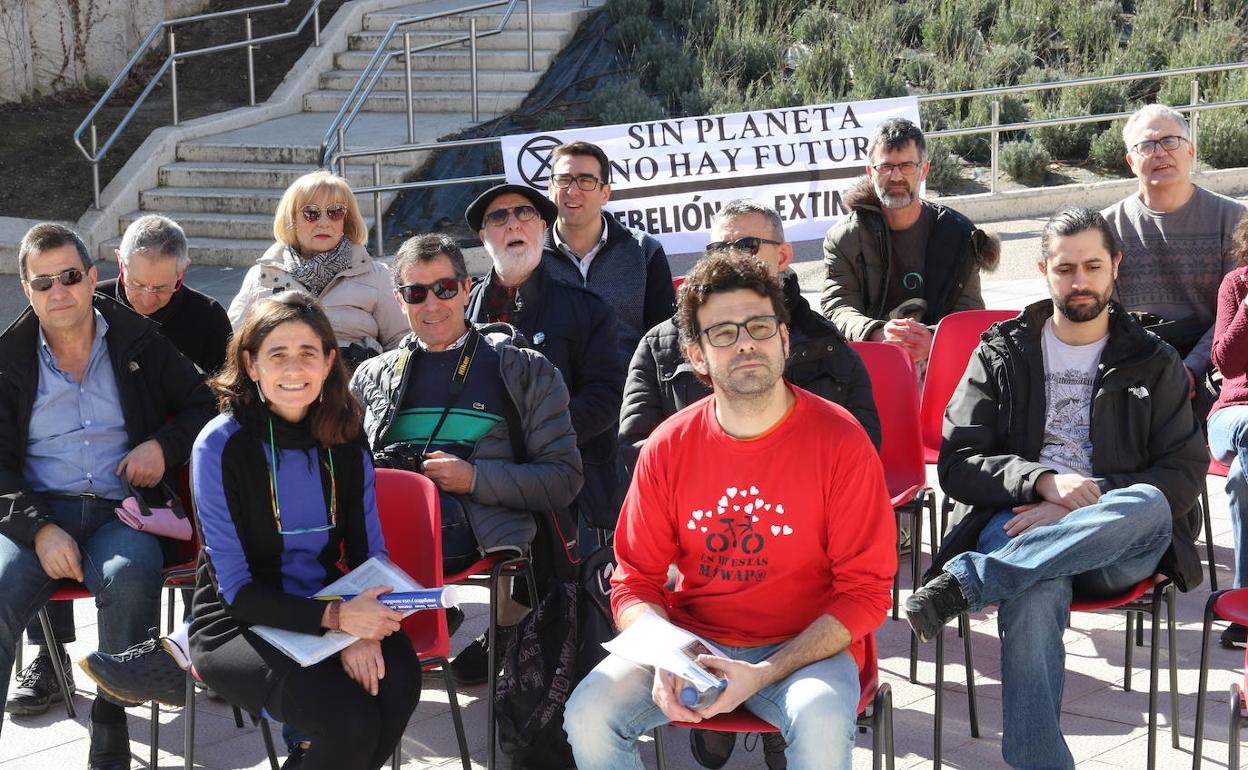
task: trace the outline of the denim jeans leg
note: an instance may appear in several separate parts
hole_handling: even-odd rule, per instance
[[[56,584],[43,570],[33,547],[17,543],[5,536],[0,535],[0,704],[6,701],[17,646],[21,641],[22,631],[55,590]]]
[[[1054,524],[1035,527],[1009,540],[1007,544],[989,553],[967,552],[952,558],[943,569],[957,579],[973,611],[1019,596],[1036,583],[1055,578],[1071,577],[1152,552],[1170,540],[1172,521],[1168,503],[1162,493],[1150,484],[1136,484],[1105,493],[1096,504],[1076,509]]]
[[[614,655],[609,655],[579,683],[566,705],[564,725],[579,770],[644,770],[637,744],[638,737],[669,721],[652,699],[653,670],[627,661]]]
[[[1233,588],[1242,588],[1248,585],[1248,549],[1242,541],[1245,535],[1243,523],[1248,506],[1248,417],[1248,405],[1236,405],[1221,408],[1210,417],[1208,424],[1209,448],[1214,458],[1230,468],[1225,484],[1233,530],[1233,540],[1235,556],[1235,572]]]
[[[90,532],[80,544],[82,550],[84,582],[95,597],[97,606],[100,652],[117,653],[148,637],[148,630],[159,623],[159,606],[163,557],[157,537],[137,531],[123,524],[112,512],[112,503],[94,503],[85,529]]]
[[[780,728],[788,745],[785,753],[791,770],[849,770],[852,766],[852,753],[856,731],[857,708],[860,697],[859,671],[853,657],[846,651],[807,665],[784,679],[764,688],[744,702],[745,707],[757,716]],[[753,656],[733,655],[747,660]]]
[[[47,603],[46,608],[56,642],[63,645],[76,640],[76,627],[72,600],[56,601]],[[26,631],[27,639],[30,644],[43,646],[45,642],[42,624],[36,616],[27,626]]]

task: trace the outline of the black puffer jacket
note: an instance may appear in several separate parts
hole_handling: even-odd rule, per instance
[[[1174,517],[1172,542],[1161,562],[1161,571],[1175,580],[1180,590],[1188,591],[1201,583],[1202,569],[1195,542],[1201,524],[1197,501],[1208,462],[1203,436],[1191,412],[1186,375],[1176,351],[1142,328],[1118,303],[1110,303],[1110,338],[1103,352],[1094,385],[1091,419],[1093,476],[1103,492],[1139,483],[1151,484],[1165,495]],[[1040,499],[1034,487],[1038,477],[1051,470],[1039,462],[1045,427],[1045,391],[1041,333],[1054,308],[1051,300],[1031,304],[1019,317],[994,325],[983,337],[946,412],[938,468],[941,488],[970,512],[944,539],[928,577],[933,576],[953,555],[976,549],[979,533],[995,513]]]
[[[795,385],[845,407],[861,424],[878,450],[881,440],[880,423],[865,365],[833,324],[813,311],[801,293],[797,275],[790,273],[784,278],[784,297],[791,316],[790,353],[784,375]],[[650,330],[641,340],[631,362],[621,410],[619,435],[622,455],[630,472],[645,441],[661,421],[712,392],[698,380],[685,356],[674,319],[669,319]]]

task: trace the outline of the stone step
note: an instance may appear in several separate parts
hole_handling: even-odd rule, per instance
[[[183,229],[192,245],[200,239],[259,240],[267,239],[272,242],[274,218],[271,214],[256,214],[197,212],[152,211],[134,211],[120,217],[120,226],[123,230],[141,216],[153,213],[161,214],[175,220]]]
[[[249,268],[273,243],[272,238],[262,239],[200,238],[188,238],[188,253],[192,264],[226,266],[244,269]],[[96,257],[113,261],[115,249],[119,248],[120,237],[99,243]]]
[[[262,214],[272,218],[282,194],[282,189],[167,187],[162,186],[140,192],[140,208],[145,211],[168,211],[175,220],[183,212],[192,212],[236,214]],[[362,215],[367,219],[373,215],[372,195],[358,195],[357,199]],[[395,193],[382,194],[382,212],[394,197]]]
[[[416,31],[468,31],[468,16],[476,16],[479,30],[496,29],[504,16],[499,10],[487,11],[442,18],[415,23],[399,29],[399,35],[405,29]],[[422,9],[417,6],[369,13],[364,16],[363,26],[366,31],[387,31],[393,22],[435,13],[438,9]],[[576,29],[588,14],[586,9],[570,12],[544,12],[535,9],[532,20],[534,31]],[[519,4],[504,29],[522,31],[527,29],[525,8]]]
[[[419,91],[412,95],[417,110],[425,113],[448,112],[471,112],[471,93],[467,91],[449,91],[445,92]],[[522,103],[527,94],[518,92],[480,91],[478,98],[481,119],[485,120],[512,111]],[[349,94],[344,91],[317,90],[304,95],[304,110],[310,112],[336,112]],[[366,99],[365,111],[386,112],[405,112],[407,108],[406,95],[400,91],[375,91]]]
[[[477,44],[479,50],[523,50],[527,52],[527,33],[523,31],[508,31],[480,38]],[[575,30],[534,30],[534,50],[559,51],[571,38]],[[380,44],[386,33],[375,31],[362,31],[348,35],[349,50],[374,52]],[[449,32],[413,32],[411,43],[415,46],[451,39],[458,33]],[[396,36],[389,41],[389,49],[401,50],[403,46],[403,36]],[[465,41],[434,50],[466,50],[469,44]]]
[[[319,147],[287,144],[281,144],[276,136],[274,144],[240,144],[232,142],[214,142],[211,137],[179,142],[176,152],[176,161],[191,162],[255,163],[277,164],[286,163],[314,166],[318,160]]]
[[[317,166],[310,164],[269,164],[254,162],[179,162],[161,167],[159,174],[159,185],[171,187],[201,187],[267,189],[284,189],[305,174],[317,170]],[[363,186],[373,183],[372,166],[348,166],[347,179],[352,186]],[[406,171],[406,167],[383,165],[381,169],[382,183],[389,183],[400,180]]]
[[[519,70],[478,70],[478,86],[482,91],[519,92],[525,95],[535,87],[542,74],[541,72],[529,72],[523,68]],[[469,72],[434,71],[430,72],[420,71],[413,68],[412,87],[414,92],[467,91],[471,89],[471,76]],[[363,72],[356,70],[336,70],[320,75],[320,88],[328,90],[352,91]],[[403,91],[407,85],[405,75],[401,69],[383,74],[376,83],[375,90],[380,91]]]
[[[460,70],[466,72],[470,69],[469,54],[468,50],[457,47],[423,52],[413,55],[413,72]],[[508,51],[479,50],[477,59],[479,70],[498,70],[519,71],[528,69],[528,50]],[[335,55],[335,65],[338,69],[361,71],[370,61],[373,52],[348,50]],[[556,52],[543,50],[534,50],[534,66],[540,72],[544,71],[554,59]],[[402,57],[396,57],[387,67],[388,71],[402,73],[404,65]]]

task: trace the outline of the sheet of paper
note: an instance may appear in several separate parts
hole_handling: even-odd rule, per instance
[[[697,654],[710,654],[721,657],[730,657],[707,640],[678,627],[651,612],[646,612],[624,631],[602,646],[610,652],[637,664],[655,667],[672,673],[685,679],[700,691],[723,685],[723,680],[696,661]]]

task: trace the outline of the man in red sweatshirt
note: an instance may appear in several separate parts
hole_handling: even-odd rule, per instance
[[[656,429],[641,451],[617,530],[612,602],[617,625],[623,630],[648,611],[718,644],[729,658],[702,656],[701,661],[729,682],[714,703],[697,712],[681,705],[673,677],[610,655],[582,681],[567,704],[565,726],[580,770],[641,769],[637,737],[672,720],[695,722],[742,706],[782,730],[791,767],[798,768],[850,768],[864,640],[886,617],[895,569],[895,525],[878,456],[862,427],[841,407],[791,385],[781,378],[788,346],[787,313],[780,284],[758,260],[725,255],[704,257],[689,274],[678,300],[677,321],[692,368],[713,387],[713,395],[677,413]],[[670,563],[679,572],[674,592],[664,588]]]

